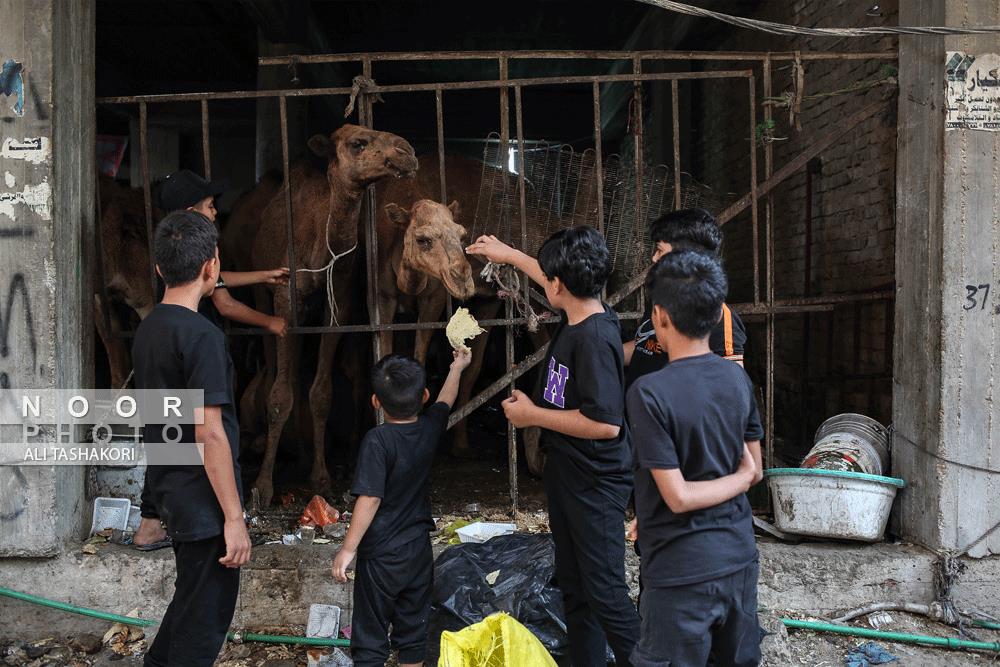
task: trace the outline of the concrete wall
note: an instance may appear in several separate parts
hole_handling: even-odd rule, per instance
[[[864,292],[891,288],[894,281],[896,122],[892,110],[869,119],[830,146],[817,160],[786,181],[774,192],[775,292],[776,299]],[[841,412],[862,412],[887,424],[891,421],[892,303],[838,306],[833,312],[777,317],[775,406],[777,453],[793,466],[811,445],[815,429],[824,419]],[[692,91],[693,131],[684,138],[694,143],[692,168],[699,179],[734,199],[749,190],[748,128],[750,124],[746,84],[722,81],[702,83]],[[893,93],[891,85],[803,102],[797,130],[784,107],[774,109],[774,169],[778,169],[841,119]],[[802,26],[896,25],[897,1],[880,2],[881,18],[865,14],[873,4],[848,0],[801,0],[763,3],[753,17]],[[740,29],[719,30],[698,48],[729,51],[895,51],[893,38],[841,40],[826,38],[783,38]],[[875,60],[836,60],[805,63],[805,95],[828,93],[884,76],[883,67],[895,63]],[[753,301],[752,235],[748,212],[726,225],[725,261],[730,277],[730,302]],[[747,369],[759,385],[765,381],[765,334],[762,320],[751,325]],[[793,88],[789,61],[774,65],[773,95]],[[763,231],[764,209],[761,204],[761,278],[764,273]],[[758,153],[758,179],[763,181],[763,153]],[[740,63],[724,63],[711,68],[744,68]],[[758,102],[763,96],[758,68]],[[807,225],[811,225],[811,240],[807,242]]]
[[[93,82],[94,2],[84,0],[72,2],[4,0],[0,2],[2,59],[22,68],[23,108],[17,109],[18,95],[0,95],[0,132],[5,149],[0,156],[0,316],[0,387],[83,387],[92,385],[92,291],[89,285],[94,234],[93,195],[95,182]],[[56,555],[66,539],[78,535],[84,514],[83,467],[4,467],[0,467],[0,555]],[[38,147],[30,150],[11,150],[17,147]]]
[[[980,541],[1000,520],[997,502],[1000,447],[1000,406],[995,399],[998,345],[998,301],[991,289],[986,303],[980,285],[996,286],[1000,278],[1000,231],[997,227],[1000,133],[981,130],[945,130],[946,51],[964,51],[973,55],[1000,52],[997,36],[905,39],[901,43],[901,73],[897,248],[896,378],[893,414],[896,432],[893,452],[898,472],[911,482],[902,499],[901,523],[905,536],[934,548],[965,550],[976,556],[1000,553],[1000,534],[996,530]],[[950,25],[1000,23],[1000,9],[995,2],[930,0],[903,5],[901,23]],[[977,307],[966,310],[969,284],[976,288]]]

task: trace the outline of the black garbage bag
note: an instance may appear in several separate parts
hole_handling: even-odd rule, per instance
[[[436,664],[440,646],[441,631],[456,631],[475,623],[496,612],[506,612],[530,630],[550,653],[557,655],[565,653],[568,644],[561,591],[552,583],[555,571],[553,541],[550,535],[513,534],[493,538],[482,544],[468,543],[450,547],[435,562],[433,599],[429,626],[428,663]],[[492,587],[487,580],[487,576],[496,571],[500,571]]]

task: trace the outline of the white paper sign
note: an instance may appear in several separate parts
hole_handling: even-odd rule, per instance
[[[946,126],[947,130],[965,129],[974,130],[1000,131],[1000,54],[969,55],[963,52],[946,52],[947,109]]]

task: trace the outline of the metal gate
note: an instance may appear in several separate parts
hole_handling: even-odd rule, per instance
[[[722,226],[749,208],[753,242],[753,303],[729,304],[739,313],[766,318],[765,437],[765,466],[773,459],[775,314],[831,311],[834,304],[892,300],[892,292],[776,300],[774,296],[774,218],[769,192],[845,133],[880,110],[884,104],[871,105],[836,124],[802,153],[775,171],[772,144],[758,141],[758,80],[762,85],[763,98],[771,98],[774,63],[795,63],[804,79],[808,63],[819,61],[872,60],[895,61],[896,53],[791,52],[787,53],[641,51],[478,51],[458,52],[365,53],[263,57],[258,60],[261,67],[325,63],[359,66],[354,86],[257,91],[253,90],[98,98],[97,104],[138,107],[140,154],[147,236],[152,258],[153,220],[147,138],[149,105],[184,102],[199,105],[205,176],[210,178],[210,106],[213,101],[277,98],[279,108],[287,233],[290,241],[293,229],[289,159],[287,99],[301,97],[344,96],[357,101],[358,124],[375,129],[373,98],[380,93],[434,93],[441,203],[448,203],[445,163],[444,103],[447,92],[492,89],[499,91],[497,147],[503,156],[512,149],[517,159],[514,221],[507,228],[507,241],[520,248],[530,247],[525,192],[525,150],[522,93],[525,88],[591,85],[593,105],[593,170],[603,175],[608,156],[602,143],[601,102],[602,86],[624,83],[633,85],[632,124],[634,191],[632,201],[617,204],[634,207],[632,229],[640,234],[652,216],[647,188],[657,180],[645,176],[642,86],[646,82],[670,82],[673,163],[665,165],[672,180],[672,208],[682,207],[683,193],[679,115],[679,82],[727,79],[747,90],[746,134],[738,139],[747,141],[750,173],[746,194],[722,211],[713,211]],[[376,306],[377,282],[374,189],[370,187],[361,223],[365,232],[368,323],[305,327],[300,322],[294,297],[289,335],[371,332],[375,359],[380,358],[379,332],[444,328],[447,322],[382,323]],[[408,61],[450,62],[464,60],[495,61],[497,76],[476,81],[378,85],[375,69],[378,64]],[[505,327],[506,373],[452,413],[449,428],[503,390],[513,391],[515,381],[544,358],[544,348],[516,362],[513,329],[526,324],[526,318],[516,316],[508,299],[504,318],[480,322],[485,327]],[[627,72],[618,74],[508,78],[511,61],[544,61],[589,60],[620,64]],[[515,428],[507,425],[507,443],[511,503],[517,512],[517,452]],[[615,307],[641,287],[647,271],[639,270],[605,300]],[[603,178],[597,177],[593,219],[601,233],[608,232]],[[648,72],[648,65],[674,62],[694,67],[734,67],[696,71]],[[761,276],[759,202],[765,198],[763,280]],[[291,291],[295,292],[295,243],[288,242]],[[641,235],[618,240],[645,251]],[[523,300],[540,299],[522,278]],[[232,328],[232,335],[261,335],[264,330]],[[764,182],[759,181],[758,151],[764,154]],[[109,303],[104,275],[98,279],[104,302]],[[624,319],[642,316],[641,290],[638,312],[618,314]],[[764,124],[772,120],[773,108],[763,104]],[[96,225],[98,257],[101,253],[100,225]]]

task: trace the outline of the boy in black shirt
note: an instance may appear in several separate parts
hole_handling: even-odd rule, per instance
[[[238,460],[238,429],[232,383],[232,365],[223,333],[196,311],[200,300],[213,292],[219,270],[216,229],[195,212],[181,211],[166,216],[156,230],[154,249],[156,270],[167,286],[164,298],[138,326],[133,347],[136,389],[203,389],[205,407],[195,411],[204,418],[200,425],[183,427],[181,442],[204,444],[204,466],[149,466],[146,477],[149,493],[172,539],[176,563],[175,593],[145,659],[146,666],[185,665],[214,665],[233,616],[239,587],[239,567],[249,561],[250,542],[243,516]],[[163,442],[162,428],[146,427],[145,442]]]
[[[634,665],[706,666],[711,652],[717,665],[741,667],[760,663],[760,637],[757,619],[757,555],[750,507],[744,492],[762,478],[759,441],[763,434],[750,381],[743,369],[711,352],[708,335],[717,323],[728,284],[719,262],[697,251],[679,251],[662,257],[651,271],[648,288],[654,306],[651,319],[659,342],[669,354],[670,364],[637,380],[627,393],[627,405],[637,463],[635,495],[643,557],[641,572],[643,591],[640,604],[643,635],[632,657]]]
[[[632,487],[632,460],[624,417],[624,376],[620,327],[616,313],[599,299],[612,265],[604,238],[592,227],[582,226],[556,232],[541,247],[537,261],[490,236],[480,237],[466,252],[485,256],[490,261],[514,265],[543,287],[548,301],[563,314],[544,363],[541,390],[533,400],[517,389],[503,404],[506,416],[515,427],[540,426],[547,455],[543,476],[548,501],[550,526],[555,543],[557,581],[563,593],[571,660],[576,667],[604,666],[606,647],[609,642],[619,666],[627,665],[639,635],[638,613],[629,597],[624,572],[624,512]]]
[[[351,494],[357,497],[346,538],[333,563],[333,577],[342,584],[347,581],[346,569],[358,555],[355,573],[351,649],[355,666],[384,666],[390,647],[389,630],[392,626],[391,645],[397,649],[400,667],[422,665],[425,653],[432,587],[433,559],[428,533],[433,529],[428,482],[433,457],[458,391],[461,374],[472,359],[467,350],[457,351],[436,403],[417,416],[429,396],[424,370],[414,359],[392,354],[379,361],[372,370],[373,408],[384,410],[385,423],[369,431],[361,442]]]
[[[688,209],[668,213],[655,220],[650,227],[651,240],[654,244],[652,258],[653,263],[672,251],[683,250],[695,250],[717,258],[722,244],[722,231],[710,213],[703,209]],[[626,369],[626,387],[630,386],[640,376],[663,368],[668,362],[667,354],[657,341],[651,319],[647,318],[637,328],[634,339],[623,344]],[[726,304],[722,305],[722,317],[710,333],[709,344],[712,351],[718,355],[742,365],[744,350],[747,338],[745,328],[740,318]]]

